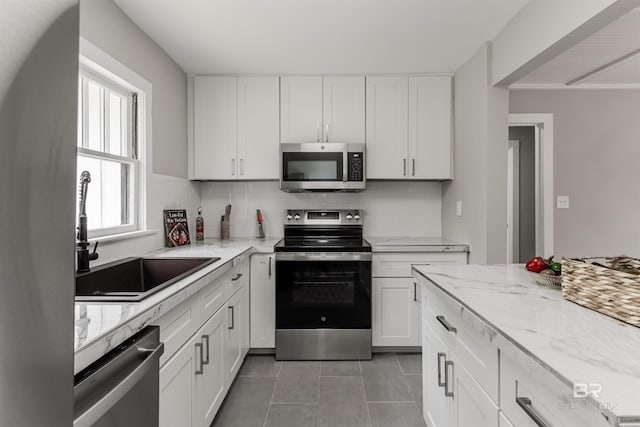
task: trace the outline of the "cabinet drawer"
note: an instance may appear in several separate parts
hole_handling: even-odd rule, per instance
[[[237,263],[237,265],[235,262],[229,274],[228,281],[229,291],[228,289],[227,298],[232,296],[239,290],[244,286],[248,285],[249,281],[249,273],[250,269],[248,257],[247,259]]]
[[[502,352],[500,363],[500,407],[506,417],[514,426],[534,426],[538,425],[533,419],[537,414],[548,427],[604,427],[609,426],[599,409],[597,404],[584,398],[574,398],[572,389],[525,354],[518,354],[517,361]],[[520,399],[521,404],[516,400]]]
[[[372,277],[411,277],[411,265],[416,264],[426,265],[433,264],[466,264],[467,253],[373,253],[372,270]]]
[[[228,271],[205,287],[199,291],[200,317],[200,324],[204,324],[224,303],[226,299],[225,284],[230,283],[231,272]]]
[[[200,308],[197,294],[183,302],[158,319],[154,324],[160,326],[160,339],[164,344],[164,352],[160,359],[160,366],[170,359],[197,330],[201,325],[199,312]]]
[[[434,287],[423,288],[423,299],[427,301],[423,305],[423,315],[431,326],[448,345],[455,349],[456,358],[460,361],[492,400],[498,403],[498,350],[494,340],[496,333],[477,317],[452,299]],[[446,330],[455,328],[455,332]]]

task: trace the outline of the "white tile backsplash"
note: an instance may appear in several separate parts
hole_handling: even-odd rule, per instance
[[[228,203],[232,203],[231,224],[231,237],[253,237],[257,234],[256,219],[256,209],[261,209],[263,213],[264,226],[267,236],[279,236],[283,234],[283,213],[285,209],[310,208],[356,208],[365,211],[365,234],[371,236],[441,236],[441,184],[436,182],[388,182],[368,181],[366,191],[358,193],[287,193],[280,191],[278,181],[257,181],[253,182],[202,182],[200,188],[201,202],[205,224],[205,236],[210,237],[220,237],[220,218],[224,213],[224,206]]]

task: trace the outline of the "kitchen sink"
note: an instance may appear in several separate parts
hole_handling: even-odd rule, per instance
[[[181,258],[183,257],[167,258],[152,257],[154,258],[130,257],[93,268],[90,272],[76,274],[76,301],[128,301],[133,302],[140,301],[220,259],[216,257]]]

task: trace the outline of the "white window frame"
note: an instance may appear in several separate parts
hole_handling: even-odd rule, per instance
[[[124,92],[137,93],[137,124],[135,148],[137,154],[125,157],[78,147],[78,154],[108,160],[116,160],[120,162],[126,162],[132,165],[131,173],[133,197],[132,224],[91,230],[87,233],[90,240],[115,240],[119,238],[134,237],[148,233],[146,217],[147,175],[150,171],[150,166],[147,160],[151,158],[150,148],[151,128],[151,110],[152,84],[145,79],[86,40],[81,37],[80,42],[80,61],[81,72],[99,83],[120,93]],[[127,120],[127,126],[131,126],[131,120]],[[126,131],[131,132],[132,128]]]

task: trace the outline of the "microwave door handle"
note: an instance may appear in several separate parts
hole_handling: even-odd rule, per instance
[[[348,180],[348,167],[349,159],[348,152],[346,151],[344,152],[343,153],[343,182],[347,182]]]

